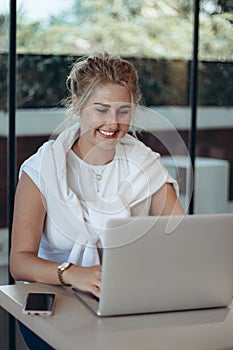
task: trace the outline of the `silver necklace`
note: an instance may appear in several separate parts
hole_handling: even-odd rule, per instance
[[[106,168],[106,165],[108,164],[104,164],[98,168],[96,172],[93,167],[90,168],[92,172],[95,176],[96,182],[96,191],[99,192],[100,188],[101,181],[103,177],[103,175],[102,175]],[[76,151],[75,153],[82,159],[86,159],[83,156],[78,144],[77,142]]]
[[[99,167],[96,172],[91,166],[91,170],[95,176],[96,182],[96,191],[99,192],[100,190],[101,181],[103,178],[103,172],[105,171],[106,167],[106,165],[102,165],[104,166]]]

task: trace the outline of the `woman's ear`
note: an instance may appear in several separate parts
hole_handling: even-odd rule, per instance
[[[72,95],[72,105],[74,106],[77,102],[77,96],[76,95]]]

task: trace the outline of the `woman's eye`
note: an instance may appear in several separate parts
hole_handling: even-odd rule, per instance
[[[96,111],[102,114],[106,114],[108,111],[108,109],[97,109]]]
[[[130,112],[130,110],[128,109],[124,109],[126,110],[121,110],[117,113],[119,113],[119,115],[124,116],[128,115]]]

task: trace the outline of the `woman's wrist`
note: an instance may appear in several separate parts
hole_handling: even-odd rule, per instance
[[[68,269],[63,272],[63,279],[65,283],[71,286],[75,285],[74,284],[74,271],[80,269],[80,267],[76,265],[72,264],[71,265]]]
[[[73,264],[69,262],[64,262],[58,266],[57,269],[57,276],[61,285],[69,286],[72,284],[67,281],[67,277],[70,275],[66,273],[71,269]]]

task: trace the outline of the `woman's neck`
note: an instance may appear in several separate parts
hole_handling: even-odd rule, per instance
[[[74,144],[72,148],[72,149],[77,156],[87,163],[93,165],[102,165],[110,163],[113,159],[115,154],[115,150],[102,150],[96,146],[89,149],[84,148],[80,139],[78,139]]]

